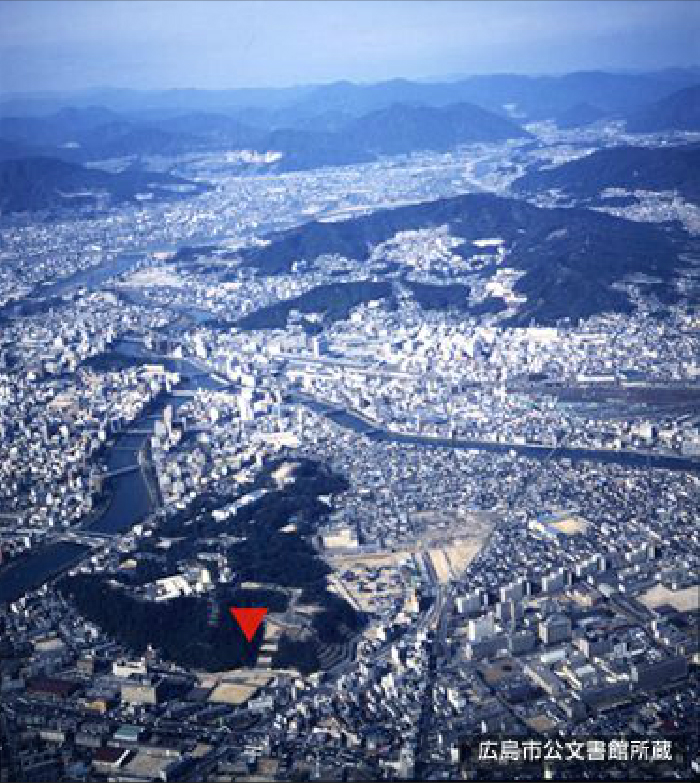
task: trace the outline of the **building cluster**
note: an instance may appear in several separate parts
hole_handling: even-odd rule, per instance
[[[635,732],[677,737],[696,715],[698,529],[694,519],[700,485],[693,475],[583,462],[551,461],[546,471],[534,460],[433,447],[429,462],[419,446],[376,443],[313,412],[294,417],[292,405],[273,412],[262,405],[245,430],[251,441],[286,411],[304,445],[282,447],[290,454],[321,457],[351,478],[351,490],[340,497],[323,541],[330,561],[347,563],[329,583],[368,613],[369,622],[352,657],[319,676],[303,678],[277,672],[257,696],[238,706],[212,700],[212,692],[152,654],[147,661],[122,663],[125,653],[45,587],[11,605],[3,620],[13,647],[1,682],[13,733],[13,758],[27,777],[39,770],[122,780],[167,780],[191,769],[205,770],[209,779],[307,775],[337,780],[355,770],[367,776],[411,778],[428,768],[450,777],[459,776],[460,746],[484,735],[538,736],[551,731],[607,736],[622,731],[634,715]],[[424,510],[467,507],[492,510],[499,518],[482,549],[463,572],[442,580],[422,554],[434,542],[435,530]],[[182,419],[200,436],[205,430],[216,455],[227,418],[246,397],[203,391],[162,419],[161,438]],[[144,601],[207,592],[212,572],[201,564],[142,587]],[[207,454],[207,440],[184,437],[173,450]],[[221,507],[216,517],[223,519],[251,501],[245,491],[238,500]],[[372,555],[394,552],[395,561],[373,566]],[[254,730],[230,734],[225,727],[255,722]],[[205,458],[206,476],[222,469]],[[91,567],[103,570],[112,562],[108,556]],[[138,557],[138,539],[129,548]],[[346,531],[362,531],[355,540]]]
[[[400,433],[506,444],[640,452],[692,457],[700,451],[700,419],[686,407],[680,387],[694,386],[700,376],[695,315],[680,311],[667,322],[654,322],[641,314],[634,316],[606,315],[590,319],[583,328],[568,327],[511,329],[477,324],[448,314],[430,315],[410,304],[397,310],[371,304],[355,308],[349,319],[326,328],[322,336],[308,336],[301,327],[220,334],[204,327],[190,342],[189,351],[198,351],[224,373],[244,355],[251,362],[257,383],[302,392],[364,418],[378,429]],[[282,371],[283,378],[270,378],[272,368]]]
[[[699,420],[695,403],[700,375],[696,311],[678,303],[663,320],[648,317],[656,304],[639,280],[625,284],[638,312],[592,317],[577,326],[510,328],[502,320],[522,303],[504,239],[484,236],[468,248],[443,227],[402,233],[372,249],[366,262],[335,255],[297,261],[291,274],[264,277],[242,266],[236,252],[245,242],[311,218],[333,221],[389,205],[464,192],[479,183],[502,189],[535,157],[554,164],[620,138],[615,127],[561,133],[545,125],[536,129],[545,146],[483,145],[448,154],[428,154],[318,172],[239,176],[241,167],[262,162],[245,155],[177,161],[183,172],[212,178],[216,190],[172,205],[150,203],[37,225],[23,217],[3,218],[0,234],[0,578],[0,780],[107,780],[129,783],[176,780],[365,779],[458,779],[467,775],[461,749],[485,736],[540,738],[553,734],[608,738],[632,732],[679,742],[698,721]],[[322,584],[364,616],[365,626],[336,649],[322,650],[320,672],[272,668],[269,645],[250,671],[206,674],[174,665],[163,650],[126,650],[53,588],[56,571],[40,564],[59,540],[85,544],[72,573],[101,578],[136,599],[167,609],[180,596],[196,596],[214,607],[217,594],[241,583],[229,551],[242,540],[227,532],[228,523],[291,482],[289,466],[310,458],[348,481],[348,490],[319,499],[331,509],[306,541],[330,569]],[[285,328],[246,330],[233,325],[243,316],[332,282],[372,281],[382,268],[388,277],[394,302],[365,301],[341,320],[292,309]],[[455,308],[422,308],[414,285],[468,285],[466,305],[501,298],[507,310],[476,319]],[[656,219],[693,210],[657,196],[643,196],[635,219]],[[43,585],[5,600],[19,567],[44,569]],[[293,608],[267,616],[271,628],[313,622],[297,610],[301,590],[286,590]],[[179,246],[217,242],[221,249],[194,251],[176,263]],[[255,479],[274,459],[284,463],[263,487]],[[690,271],[677,285],[697,285]],[[108,530],[92,529],[110,513]],[[688,752],[697,773],[697,743]]]
[[[173,376],[162,367],[140,367],[98,374],[89,369],[80,369],[69,378],[59,376],[38,384],[30,377],[13,373],[0,378],[0,455],[0,501],[4,524],[0,530],[0,545],[6,562],[44,542],[55,533],[86,522],[103,508],[110,472],[101,462],[108,443],[138,419],[152,401],[172,387]]]

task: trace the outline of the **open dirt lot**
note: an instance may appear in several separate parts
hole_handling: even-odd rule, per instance
[[[569,537],[580,533],[585,533],[588,526],[586,521],[582,517],[575,515],[571,515],[569,516],[564,516],[556,521],[552,522],[550,525]]]
[[[272,677],[261,673],[252,672],[245,674],[231,674],[223,676],[208,698],[211,703],[223,703],[237,705],[244,703],[254,695],[258,689],[269,683]]]
[[[640,597],[640,601],[648,608],[652,609],[665,604],[669,604],[679,611],[691,611],[700,609],[700,585],[694,585],[684,589],[676,591],[673,591],[660,584],[653,587]]]

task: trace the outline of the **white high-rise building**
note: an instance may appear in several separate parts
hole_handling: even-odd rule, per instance
[[[468,620],[468,639],[473,642],[477,642],[494,635],[494,616],[490,613],[479,617]]]

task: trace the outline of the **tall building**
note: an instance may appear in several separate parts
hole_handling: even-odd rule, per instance
[[[547,645],[556,644],[571,639],[572,626],[569,618],[560,614],[554,614],[544,619],[539,625],[539,635],[542,642]]]
[[[494,617],[490,613],[481,617],[470,619],[468,622],[468,637],[469,641],[480,641],[494,634]]]

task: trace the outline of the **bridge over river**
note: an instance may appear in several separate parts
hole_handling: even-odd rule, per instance
[[[78,529],[76,530],[69,530],[54,539],[54,542],[72,543],[93,548],[101,548],[110,543],[118,541],[121,536],[114,534],[101,533],[85,529]]]

